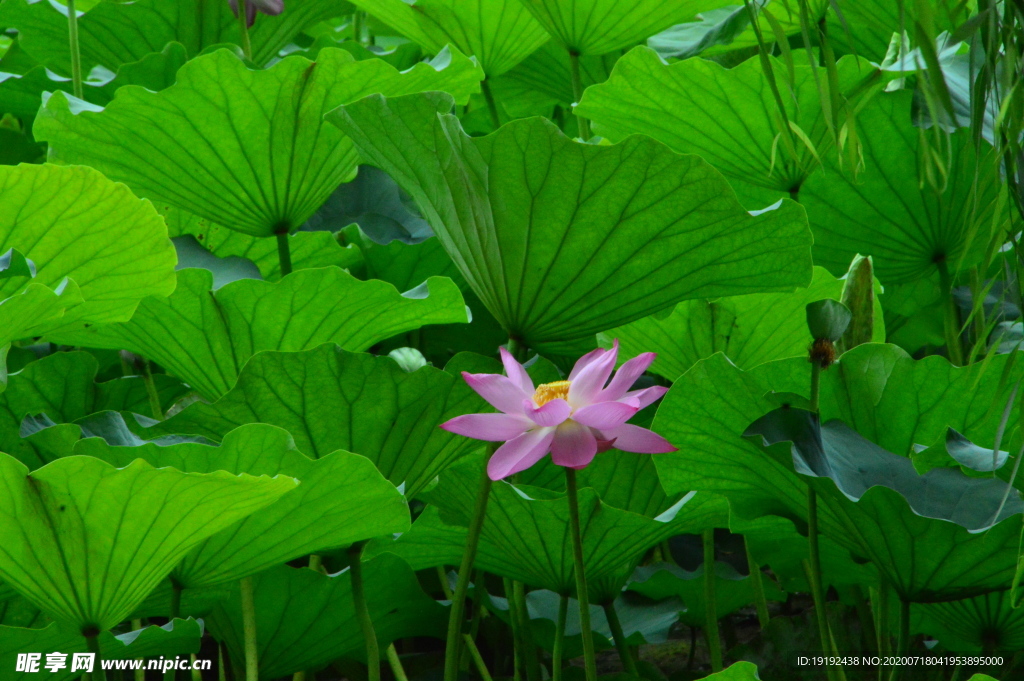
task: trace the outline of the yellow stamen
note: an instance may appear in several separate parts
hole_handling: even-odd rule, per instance
[[[533,397],[534,402],[539,407],[554,399],[567,399],[570,386],[570,381],[564,380],[543,384],[537,387]]]

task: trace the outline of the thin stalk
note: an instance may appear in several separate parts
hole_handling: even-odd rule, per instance
[[[814,490],[808,488],[808,535],[809,557],[805,564],[808,579],[810,583],[823,655],[828,656],[832,654],[831,637],[827,618],[826,601],[821,574],[818,534],[817,505],[817,496]],[[830,681],[836,678],[836,671],[832,665],[827,665],[826,671]]]
[[[164,420],[165,416],[155,384],[150,364],[147,359],[142,358],[142,368],[144,384],[146,389],[151,411],[155,419],[159,421]]]
[[[467,540],[459,570],[449,618],[445,658],[444,681],[457,681],[460,656],[460,648],[462,629],[465,612],[465,603],[471,576],[473,564],[477,550],[484,521],[492,483],[485,468],[482,475],[468,532]]]
[[[514,600],[523,648],[523,661],[528,681],[541,681],[540,663],[531,633],[531,625],[526,600],[525,586],[523,582],[514,579],[513,584]]]
[[[868,604],[859,586],[855,585],[849,588],[854,601],[858,619],[861,625],[864,645],[869,652],[878,653],[876,645],[877,641],[874,623]]]
[[[172,578],[171,581],[172,588],[170,605],[169,610],[169,622],[173,622],[180,614],[182,593],[183,589],[179,583]],[[164,672],[163,677],[164,681],[176,681],[178,678],[178,669],[171,669]],[[148,365],[144,371],[144,375],[148,375]]]
[[[819,412],[819,404],[820,382],[821,366],[816,362],[812,362],[811,367],[810,400],[810,411],[817,413]]]
[[[574,101],[577,105],[583,97],[583,89],[579,63],[579,54],[569,50],[569,57]],[[579,137],[584,141],[588,141],[591,136],[589,121],[576,113],[574,106],[573,111],[576,118],[579,130]]]
[[[145,681],[145,670],[140,668],[135,670],[134,671],[134,681]],[[131,627],[133,631],[136,631],[142,629],[142,622],[141,618],[137,619],[131,619]]]
[[[501,124],[499,112],[489,84],[489,80],[485,78],[480,84],[482,93],[487,104],[492,124],[495,129],[499,128]]]
[[[252,576],[240,579],[241,604],[244,642],[245,676],[245,681],[259,681],[258,661],[259,657],[256,616],[254,601],[254,586]]]
[[[237,13],[240,36],[240,46],[242,49],[244,57],[248,60],[252,61],[252,51],[248,28],[247,13],[247,5],[249,0],[238,0],[237,7]]]
[[[889,681],[898,681],[901,671],[901,666],[898,661],[901,657],[906,656],[909,649],[910,641],[910,633],[909,629],[910,621],[910,602],[902,597],[900,601],[898,639],[896,655],[897,663],[893,666]]]
[[[754,597],[755,604],[760,628],[763,630],[768,624],[770,620],[770,616],[766,599],[762,573],[761,568],[757,563],[750,551],[745,538],[744,539],[745,550]]]
[[[723,667],[720,635],[718,627],[716,594],[715,589],[715,542],[713,529],[706,529],[702,534],[703,545],[704,595],[706,613],[705,630],[713,672],[720,672]]]
[[[960,327],[959,314],[952,293],[952,279],[945,261],[939,261],[937,265],[940,277],[940,287],[944,302],[944,331],[949,361],[956,366],[963,366],[963,350],[960,338]]]
[[[364,638],[367,660],[369,681],[380,681],[380,659],[378,643],[373,624],[367,605],[362,573],[362,553],[365,542],[357,542],[348,549],[348,556],[350,560],[350,574],[354,607]]]
[[[625,672],[631,676],[635,677],[639,676],[636,664],[628,644],[613,602],[610,602],[603,605],[603,607],[610,630],[622,664]]]
[[[227,674],[225,664],[225,657],[223,644],[218,643],[217,647],[218,649],[218,681],[227,681]],[[137,676],[136,681],[145,681],[144,669],[141,680]]]
[[[90,636],[85,636],[87,647],[87,651],[94,654],[94,664],[93,671],[88,676],[89,681],[105,681],[105,674],[101,662],[101,654],[99,640],[98,641],[99,631]]]
[[[84,97],[83,90],[83,81],[79,41],[78,20],[75,4],[75,0],[66,0],[68,15],[69,43],[73,92],[75,97],[81,99]]]
[[[507,350],[515,359],[521,363],[526,360],[527,348],[521,341],[514,337],[510,336],[507,345]]]
[[[286,232],[276,234],[279,259],[279,265],[281,272],[281,277],[283,278],[293,272],[290,250],[289,234]]]
[[[562,677],[562,663],[564,644],[564,638],[568,607],[569,597],[564,595],[560,595],[559,606],[552,652],[552,681],[561,681]]]
[[[309,569],[320,573],[325,574],[323,567],[322,561],[322,557],[317,554],[311,554],[309,557],[309,561],[308,565]]]
[[[523,673],[523,644],[521,636],[521,630],[518,619],[518,610],[514,604],[514,592],[512,580],[503,577],[503,584],[505,596],[509,607],[509,623],[512,631],[513,651],[513,677],[514,681],[521,681]]]
[[[570,468],[565,468],[566,477],[567,499],[569,505],[570,527],[573,547],[574,569],[580,613],[581,629],[584,650],[585,670],[587,681],[596,681],[597,677],[596,664],[590,617],[588,589],[586,581],[577,488],[576,471]]]
[[[386,656],[396,681],[408,681],[408,677],[401,662],[400,658],[393,642],[386,647]]]
[[[192,664],[192,668],[191,673],[192,681],[203,681],[202,674],[200,670],[196,668],[197,655],[191,653],[190,660]]]
[[[472,659],[483,681],[492,681],[492,677],[472,637],[468,634],[464,634],[463,638]],[[404,679],[399,679],[396,681],[408,681]]]
[[[452,601],[454,596],[452,591],[448,583],[448,579],[447,574],[443,566],[438,566],[436,569],[442,590],[446,600]]]

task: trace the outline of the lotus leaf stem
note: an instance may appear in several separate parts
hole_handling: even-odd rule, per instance
[[[354,607],[362,632],[365,644],[367,659],[369,681],[380,681],[380,659],[378,643],[372,620],[367,604],[362,571],[362,555],[365,541],[354,543],[348,550],[348,556],[350,560],[350,574]]]
[[[715,583],[716,572],[715,563],[715,546],[714,529],[707,529],[702,532],[704,583],[704,595],[706,615],[705,620],[705,633],[708,645],[712,671],[717,673],[723,669],[723,665],[720,635],[718,625]]]
[[[576,475],[576,471],[571,468],[565,468],[567,496],[570,519],[570,530],[572,538],[575,577],[579,607],[586,676],[587,681],[596,681],[597,677],[596,664],[590,617],[588,590],[585,572]]]
[[[259,655],[256,616],[254,601],[254,589],[253,578],[249,576],[240,580],[241,605],[244,643],[245,675],[245,681],[259,681],[258,661]]]
[[[581,101],[584,89],[582,83],[579,61],[579,54],[570,49],[569,54],[574,103],[577,104]],[[576,118],[579,130],[579,137],[584,141],[588,141],[591,136],[589,121],[577,113],[574,106],[574,114]]]
[[[552,655],[552,681],[561,681],[562,677],[562,670],[564,643],[564,638],[569,600],[568,595],[562,594],[559,599],[559,606],[554,637]]]
[[[67,0],[66,4],[68,15],[69,42],[73,95],[80,100],[84,98],[81,60],[79,40],[78,19],[75,4],[75,0]]]
[[[621,663],[625,672],[631,676],[639,676],[635,660],[628,644],[613,602],[603,603],[603,609],[605,613]]]

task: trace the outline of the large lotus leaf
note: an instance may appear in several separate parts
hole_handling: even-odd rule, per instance
[[[776,359],[805,355],[812,339],[807,327],[805,309],[807,304],[824,298],[840,300],[844,282],[817,266],[810,286],[792,292],[754,294],[709,300],[687,301],[679,304],[667,316],[653,315],[599,335],[601,344],[610,348],[612,339],[618,339],[621,347],[620,357],[624,360],[644,352],[654,351],[658,356],[649,370],[673,381],[696,362],[722,351],[738,366],[745,369]],[[886,339],[881,307],[876,296],[873,341],[882,342]]]
[[[959,653],[987,654],[998,651],[1010,652],[1024,649],[1024,610],[1011,608],[1010,592],[996,592],[973,598],[950,602],[915,605],[912,610],[914,621],[911,630],[938,639],[944,648]]]
[[[519,0],[415,0],[409,3],[402,0],[354,0],[353,4],[378,18],[430,52],[439,52],[446,44],[452,44],[465,54],[475,56],[487,77],[494,77],[509,70],[550,39],[547,32],[531,15]]]
[[[552,36],[567,49],[578,54],[600,55],[633,45],[675,24],[691,19],[700,12],[724,5],[731,4],[731,0],[638,0],[628,3],[611,0],[522,0],[523,3]]]
[[[631,577],[626,589],[657,600],[675,597],[679,598],[685,606],[685,611],[680,613],[679,621],[689,626],[700,627],[706,623],[706,611],[704,593],[704,567],[700,566],[691,572],[673,564],[660,563],[638,567]],[[749,575],[740,575],[730,564],[715,562],[715,610],[718,619],[754,603],[754,591]],[[784,601],[787,597],[770,579],[762,578],[766,600]]]
[[[741,661],[733,664],[721,671],[710,675],[699,681],[760,681],[757,666],[751,662]]]
[[[192,589],[175,589],[172,579],[168,578],[149,594],[129,617],[133,619],[153,617],[166,617],[173,607],[172,602],[177,599],[180,616],[204,618],[221,602],[228,598],[237,587],[233,585],[225,585],[216,587]]]
[[[378,244],[369,237],[356,225],[351,225],[343,231],[346,241],[357,245],[364,255],[365,277],[387,281],[400,290],[410,289],[431,276],[447,276],[464,287],[464,280],[438,239],[431,237],[420,243],[408,244],[396,239],[386,244]]]
[[[1018,532],[1012,520],[1005,520],[987,532],[975,535],[970,530],[988,526],[1005,484],[995,481],[970,478],[950,468],[919,479],[909,458],[886,452],[843,425],[834,428],[841,443],[829,445],[828,468],[831,477],[813,478],[805,459],[823,455],[794,456],[786,445],[764,449],[742,436],[749,425],[778,404],[769,398],[770,384],[736,368],[720,354],[700,362],[676,382],[656,415],[655,429],[685,447],[676,453],[659,456],[656,460],[666,490],[703,489],[727,496],[734,514],[753,519],[769,514],[787,517],[803,528],[806,518],[807,484],[813,484],[823,500],[819,507],[819,531],[859,558],[871,560],[906,599],[920,601],[954,599],[1005,587],[1011,575]],[[866,344],[843,356],[871,358],[877,368],[895,350],[889,346]],[[925,407],[917,411],[905,393],[897,416],[912,424],[934,415]],[[968,499],[968,509],[957,509],[952,499]],[[874,379],[870,373],[859,381],[869,385]],[[804,360],[785,360],[789,364],[801,363],[807,372]],[[960,409],[967,411],[970,402],[961,400]],[[801,433],[803,444],[814,437]]]
[[[108,630],[126,617],[195,545],[233,523],[272,503],[296,485],[294,479],[238,476],[223,472],[203,475],[182,473],[171,469],[157,469],[139,460],[120,470],[98,459],[74,456],[60,459],[32,472],[11,456],[1,455],[0,476],[9,493],[0,500],[0,578],[58,622],[79,631]]]
[[[45,156],[45,148],[33,140],[23,131],[0,127],[0,165],[16,165],[20,163],[36,163],[42,161]],[[7,101],[0,89],[0,111],[7,112]],[[34,115],[37,106],[30,115]],[[2,81],[0,81],[0,88],[3,88]]]
[[[434,479],[438,473],[474,446],[474,441],[439,429],[437,425],[454,416],[482,411],[484,403],[461,379],[430,366],[407,373],[393,359],[346,351],[331,344],[303,352],[265,352],[253,357],[241,371],[236,385],[224,397],[212,404],[195,403],[151,430],[155,433],[185,433],[203,435],[216,441],[241,424],[263,422],[289,430],[301,452],[318,459],[341,448],[368,457],[389,480],[412,498]]]
[[[42,628],[24,628],[0,626],[0,663],[5,670],[5,679],[9,681],[30,681],[43,673],[50,681],[65,681],[81,677],[81,671],[71,672],[71,655],[88,652],[87,641],[79,632],[60,627],[56,622]],[[103,631],[98,637],[101,660],[128,660],[163,657],[170,659],[199,652],[203,630],[202,622],[191,619],[176,619],[162,626],[152,626],[118,635]],[[15,672],[18,653],[41,652],[38,671]],[[66,655],[64,669],[53,671],[45,668],[48,653],[62,653]]]
[[[786,117],[806,135],[813,149],[793,134],[795,156],[780,139],[778,107],[759,58],[754,57],[731,69],[706,59],[688,59],[667,65],[651,48],[636,47],[618,61],[608,81],[588,89],[575,112],[593,121],[595,132],[616,141],[635,133],[650,135],[680,153],[698,154],[730,179],[743,201],[758,209],[788,192],[795,196],[810,171],[816,167],[815,157],[825,155],[829,133],[821,107],[818,83],[825,77],[806,63],[794,65],[792,93],[785,91]],[[848,56],[838,62],[838,86],[843,93],[862,83],[878,80],[878,71],[865,61]],[[775,77],[784,89],[787,68],[781,61],[769,56]]]
[[[926,0],[922,2],[893,3],[888,0],[828,0],[836,9],[827,13],[829,37],[836,49],[861,55],[875,62],[881,62],[886,56],[894,33],[902,34],[905,30],[912,37],[915,33],[914,24],[921,16],[918,9],[924,9],[927,14],[927,21],[935,32],[950,31],[961,25],[967,18],[968,8],[958,3],[948,3],[943,0]]]
[[[550,41],[534,52],[513,69],[493,81],[492,90],[501,106],[513,117],[533,116],[532,107],[536,107],[538,102],[549,108],[554,104],[559,104],[568,109],[575,101],[569,55],[554,41]],[[586,88],[594,84],[603,82],[607,79],[620,55],[619,51],[604,55],[579,57],[581,86]]]
[[[167,222],[169,235],[173,238],[191,235],[204,248],[219,258],[241,257],[254,263],[265,280],[276,281],[281,279],[280,260],[276,240],[256,237],[210,222],[192,214],[164,204],[158,207]],[[327,231],[300,231],[288,235],[289,248],[293,270],[335,266],[346,269],[357,266],[362,259],[359,249],[353,246],[343,246],[335,235]],[[408,290],[411,286],[398,290]],[[415,283],[421,283],[425,277]]]
[[[372,93],[398,95],[434,89],[449,90],[462,102],[479,86],[480,70],[471,60],[455,52],[439,55],[438,64],[422,63],[402,73],[380,60],[355,61],[348,52],[337,49],[321,50],[316,63],[299,56],[288,57],[266,70],[252,71],[230,51],[221,50],[193,59],[178,71],[176,84],[156,94],[140,87],[123,87],[105,109],[75,105],[61,92],[51,97],[33,125],[36,138],[50,142],[52,152],[64,162],[88,164],[131,187],[140,196],[186,210],[208,220],[257,237],[296,231],[344,180],[352,178],[358,159],[352,145],[339,130],[322,122],[324,112]]]
[[[123,64],[138,61],[150,53],[159,52],[171,41],[183,44],[191,57],[218,43],[239,42],[238,23],[226,3],[221,0],[137,0],[130,3],[101,2],[79,17],[80,51],[85,71],[98,64],[114,71]],[[70,75],[66,8],[54,3],[32,0],[7,0],[0,11],[0,25],[17,28],[21,47],[39,62],[66,75]],[[287,11],[277,16],[259,15],[250,33],[254,62],[263,65],[273,58],[301,31],[318,22],[338,15],[341,11],[334,0],[290,0]]]
[[[913,95],[909,90],[875,96],[857,115],[864,166],[855,179],[826,158],[824,166],[809,177],[800,190],[800,201],[805,205],[815,237],[814,261],[838,274],[845,272],[855,253],[874,256],[876,275],[884,285],[907,283],[936,273],[937,263],[948,263],[949,269],[971,265],[987,245],[989,231],[997,219],[998,195],[1001,186],[998,157],[984,141],[977,154],[969,131],[954,133],[948,136],[948,172],[941,192],[922,180],[921,156],[923,132],[912,124],[911,112]]]
[[[135,197],[125,186],[113,182],[91,168],[24,164],[14,167],[0,166],[0,253],[13,248],[37,265],[34,277],[10,277],[0,281],[0,346],[17,339],[73,325],[121,321],[129,318],[140,300],[149,295],[168,295],[173,289],[174,250],[167,239],[166,228],[150,204]]]
[[[260,678],[280,678],[304,669],[316,668],[342,656],[365,657],[364,642],[353,605],[348,570],[332,575],[324,575],[306,568],[296,569],[280,566],[253,577],[254,586]],[[436,624],[447,619],[446,609],[423,592],[409,566],[395,556],[382,556],[364,563],[363,568],[367,605],[382,653],[393,640],[413,636],[442,637],[445,631]],[[232,598],[214,612],[207,620],[211,633],[226,644],[236,669],[244,668],[242,616],[237,589]]]
[[[169,298],[148,298],[142,302],[131,321],[54,336],[64,343],[92,347],[130,350],[156,362],[210,399],[220,398],[232,388],[244,364],[256,353],[268,350],[303,351],[331,341],[353,351],[362,351],[387,338],[429,324],[468,322],[465,306],[457,287],[448,278],[430,278],[424,287],[402,295],[392,285],[377,281],[360,281],[337,267],[297,271],[275,283],[244,278],[212,291],[212,273],[203,269],[179,270],[177,290]]]
[[[566,497],[546,489],[500,482],[493,484],[475,566],[493,573],[564,594],[572,592],[574,581]],[[624,581],[648,548],[676,534],[700,530],[721,519],[721,506],[712,495],[687,494],[661,515],[651,518],[605,505],[591,488],[582,488],[579,498],[587,581],[611,577]],[[425,512],[406,535],[391,543],[381,542],[374,547],[377,552],[396,552],[416,568],[458,563],[479,484],[480,462],[473,460],[450,468],[442,474],[439,485],[423,495],[440,509],[440,513]]]
[[[409,529],[409,511],[403,496],[365,457],[339,450],[315,461],[296,450],[291,436],[279,427],[251,423],[227,433],[219,447],[190,443],[162,446],[152,443],[132,447],[118,446],[95,437],[78,441],[73,453],[99,458],[121,468],[139,457],[157,468],[169,467],[189,473],[209,473],[219,470],[240,474],[295,477],[301,485],[263,509],[208,538],[189,552],[171,576],[183,588],[198,588],[227,583],[311,553],[344,546],[354,542]]]
[[[149,399],[142,377],[132,376],[99,383],[95,381],[98,369],[97,359],[88,352],[72,351],[52,354],[30,363],[18,372],[10,375],[7,389],[0,397],[0,451],[10,454],[32,469],[40,467],[54,458],[46,449],[22,438],[20,431],[26,416],[46,415],[51,422],[68,423],[102,410],[124,410],[149,414]],[[162,408],[166,409],[184,393],[181,383],[161,374],[153,376]]]
[[[530,344],[577,339],[640,318],[684,299],[791,288],[809,281],[808,234],[801,208],[788,200],[756,217],[743,211],[721,176],[697,156],[679,156],[654,140],[636,136],[614,146],[585,145],[568,139],[550,122],[537,118],[514,121],[488,137],[468,138],[454,116],[437,114],[451,109],[451,97],[435,93],[391,99],[374,96],[331,112],[327,117],[347,132],[368,160],[389,173],[417,202],[429,223],[475,292],[511,335]]]

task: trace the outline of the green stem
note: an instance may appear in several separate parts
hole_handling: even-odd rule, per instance
[[[408,677],[401,662],[400,658],[393,642],[386,647],[386,655],[393,674],[395,678],[395,681],[408,681]]]
[[[499,112],[489,84],[489,80],[485,78],[480,84],[482,93],[487,104],[491,119],[492,124],[495,129],[498,129],[501,125]]]
[[[613,602],[610,602],[603,605],[603,607],[610,630],[624,670],[628,674],[633,677],[639,676],[637,669],[636,663],[630,650]]]
[[[562,667],[565,629],[568,609],[569,597],[564,595],[560,595],[559,606],[552,652],[552,681],[561,681],[562,677]]]
[[[723,669],[720,635],[718,626],[715,584],[716,571],[715,566],[715,542],[713,529],[703,530],[702,537],[703,542],[704,596],[706,613],[705,626],[705,635],[707,640],[711,662],[712,672],[718,672]]]
[[[910,601],[900,598],[899,621],[899,628],[897,642],[897,648],[895,655],[897,662],[893,667],[888,681],[898,681],[901,671],[901,666],[898,662],[899,658],[907,655],[909,650],[910,638],[910,633],[909,629],[910,621]]]
[[[259,681],[258,661],[259,656],[253,580],[251,576],[240,580],[241,603],[244,645],[245,673],[245,681]]]
[[[954,299],[952,295],[952,279],[945,261],[939,261],[937,265],[940,277],[940,287],[944,302],[944,331],[949,361],[956,366],[963,366],[963,351],[960,338],[960,328],[959,313]]]
[[[484,523],[492,482],[484,467],[467,536],[467,540],[459,570],[449,618],[445,658],[444,681],[457,681],[459,665],[461,636],[465,611],[465,603],[471,576],[473,564],[479,543],[481,531]]]
[[[826,656],[832,655],[832,648],[827,615],[826,602],[821,575],[819,543],[818,538],[817,497],[815,490],[808,489],[808,534],[809,556],[806,563],[807,575],[810,583],[819,633],[822,654]],[[830,681],[836,678],[835,666],[827,665],[826,671]]]
[[[436,568],[441,588],[446,600],[453,601],[454,595],[448,583],[448,579],[446,571],[443,566],[438,566]]]
[[[225,663],[225,658],[224,647],[222,643],[217,643],[218,653],[218,681],[227,681],[227,673]],[[136,678],[136,681],[145,681],[144,675],[145,673],[143,669],[142,679]]]
[[[570,530],[572,538],[575,577],[580,614],[581,629],[584,652],[585,670],[587,681],[597,681],[596,661],[591,626],[588,591],[585,572],[576,476],[576,471],[571,468],[565,468],[567,496],[570,519]]]
[[[362,553],[365,542],[357,542],[348,549],[348,556],[350,560],[350,574],[354,607],[364,637],[367,659],[369,681],[380,681],[380,659],[378,643],[373,624],[367,605],[362,573]]]
[[[819,412],[819,402],[820,384],[821,366],[816,362],[812,362],[811,367],[810,400],[810,411],[817,413]]]
[[[513,593],[522,644],[524,667],[528,681],[541,681],[540,663],[531,633],[531,625],[526,601],[525,584],[518,580],[513,580]]]
[[[583,89],[579,63],[579,54],[569,50],[569,56],[574,100],[577,105],[583,97]],[[584,141],[588,141],[591,136],[589,121],[575,112],[575,106],[573,109],[577,122],[579,130],[579,137]]]
[[[165,416],[155,384],[150,364],[147,359],[142,358],[142,369],[144,384],[146,389],[151,411],[155,419],[159,421],[164,420]]]
[[[141,668],[134,670],[134,681],[145,681],[145,670]],[[134,632],[142,629],[142,618],[131,619],[131,627]]]
[[[75,0],[66,0],[68,15],[69,42],[73,91],[75,97],[81,99],[84,97],[83,90],[83,81],[79,41],[78,20],[75,4]]]
[[[527,348],[521,341],[514,337],[510,336],[507,345],[508,352],[518,361],[523,364],[527,358]]]
[[[759,625],[762,630],[768,625],[770,618],[765,592],[761,567],[758,565],[750,551],[745,538],[744,543],[749,572],[752,586]]]
[[[248,28],[247,15],[247,0],[238,0],[237,7],[238,22],[240,34],[240,46],[246,59],[252,61],[252,51]]]
[[[519,627],[518,610],[514,603],[514,591],[512,580],[507,578],[503,578],[503,585],[505,595],[509,609],[509,624],[512,631],[513,653],[513,677],[514,681],[521,681],[524,656],[520,625]]]
[[[99,634],[98,632],[90,636],[85,636],[87,647],[87,651],[94,654],[94,663],[93,672],[87,676],[90,681],[105,681],[105,674],[102,667],[100,646],[98,638]]]
[[[492,681],[492,677],[472,637],[468,634],[464,634],[463,638],[472,659],[483,681]],[[396,681],[406,681],[401,678]]]
[[[290,250],[289,234],[285,232],[276,234],[281,275],[281,279],[293,272]]]

